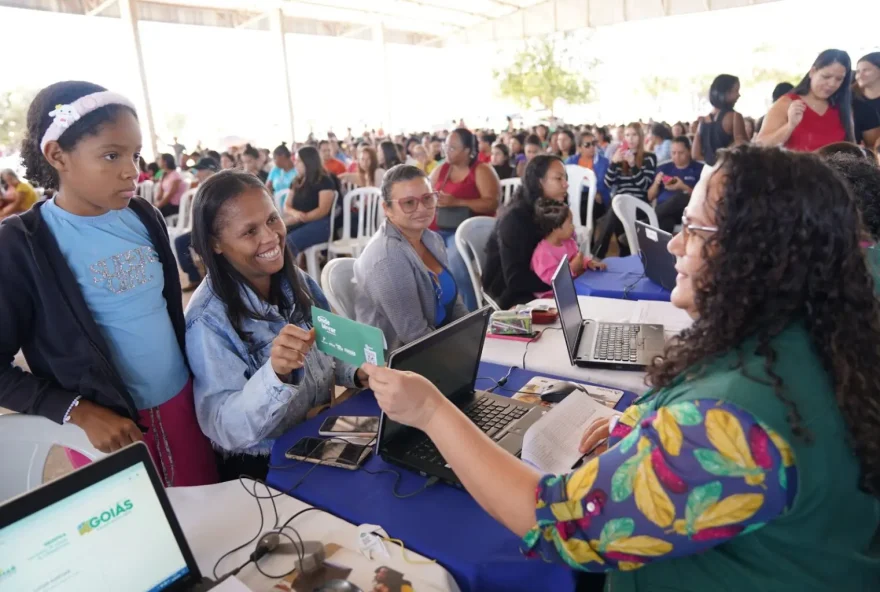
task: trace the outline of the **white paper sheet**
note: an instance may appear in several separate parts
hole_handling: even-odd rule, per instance
[[[562,474],[570,472],[573,466],[581,457],[578,447],[586,427],[597,418],[614,416],[620,414],[597,402],[585,392],[577,390],[569,395],[529,428],[524,436],[521,458],[545,473]]]

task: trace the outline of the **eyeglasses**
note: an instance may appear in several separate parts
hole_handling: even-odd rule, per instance
[[[582,142],[581,146],[585,148],[589,148],[594,146],[595,143],[591,141],[585,141],[587,142]]]
[[[717,226],[705,226],[692,224],[690,220],[686,214],[683,214],[681,223],[682,227],[682,234],[685,241],[692,235],[699,231],[711,233],[717,232],[719,230]]]
[[[425,209],[430,210],[436,208],[438,201],[439,193],[435,192],[431,192],[418,197],[412,196],[403,198],[387,200],[392,202],[397,201],[402,211],[407,214],[414,213],[417,209],[420,202]]]

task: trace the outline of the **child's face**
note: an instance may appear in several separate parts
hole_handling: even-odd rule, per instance
[[[573,223],[573,217],[570,211],[569,214],[564,224],[559,230],[561,239],[566,240],[571,239],[575,232],[575,229]]]
[[[142,143],[140,126],[135,116],[129,110],[121,110],[115,120],[106,122],[99,127],[97,135],[83,135],[69,152],[64,152],[56,142],[50,143],[46,148],[47,159],[58,172],[61,184],[60,194],[77,201],[84,214],[98,215],[109,210],[119,210],[127,207],[135,193],[139,171],[138,164]]]

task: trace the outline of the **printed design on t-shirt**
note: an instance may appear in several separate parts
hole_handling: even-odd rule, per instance
[[[150,246],[142,246],[112,256],[92,264],[89,268],[93,274],[93,280],[95,285],[104,287],[116,294],[122,294],[142,285],[146,284],[154,279],[154,275],[147,272],[147,265],[160,261],[158,253]]]

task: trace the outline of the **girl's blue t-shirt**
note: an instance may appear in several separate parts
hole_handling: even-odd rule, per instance
[[[60,208],[52,198],[42,207],[41,213],[74,275],[91,313],[108,345],[113,362],[139,410],[153,408],[171,399],[186,385],[189,375],[167,308],[163,293],[164,285],[163,267],[148,231],[136,214],[128,208],[93,217],[76,216]]]

